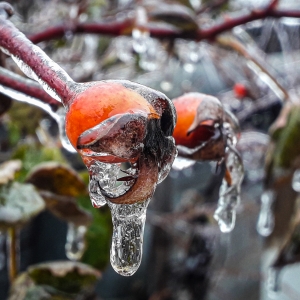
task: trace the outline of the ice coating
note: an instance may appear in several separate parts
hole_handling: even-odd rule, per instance
[[[113,232],[110,254],[110,262],[115,271],[121,275],[126,276],[131,276],[136,272],[141,262],[143,247],[143,238],[146,215],[146,210],[150,199],[141,203],[129,204],[121,204],[121,205],[108,202],[112,214]]]
[[[82,225],[74,225],[76,224],[70,222],[68,224],[67,239],[66,237],[65,251],[67,258],[71,260],[76,261],[80,260],[83,254],[84,254],[85,246],[85,236],[87,229],[87,227]]]
[[[229,146],[226,150],[225,162],[226,168],[226,172],[225,177],[222,182],[219,193],[219,197],[218,204],[217,208],[214,214],[214,217],[217,221],[222,232],[228,232],[232,231],[235,225],[236,217],[236,209],[240,202],[240,195],[241,185],[243,178],[244,174],[244,170],[241,158],[238,153],[233,146]]]
[[[292,182],[292,186],[293,190],[299,193],[300,191],[300,169],[299,169],[295,170],[295,171],[293,175]]]
[[[261,236],[266,237],[270,235],[273,231],[275,223],[272,205],[273,205],[275,198],[275,192],[271,190],[265,190],[261,196],[261,207],[260,211],[256,228],[257,228],[257,231]]]
[[[8,55],[10,55],[15,62],[24,73],[27,76],[39,82],[47,93],[56,100],[66,103],[68,99],[70,99],[74,92],[74,82],[66,72],[57,64],[50,59],[41,49],[26,38],[24,34],[19,31],[11,22],[1,17],[0,22],[0,33],[1,37],[0,44],[0,49]]]

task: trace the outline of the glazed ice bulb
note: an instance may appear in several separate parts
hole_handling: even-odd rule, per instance
[[[176,113],[173,104],[164,94],[144,86],[127,81],[105,81],[85,83],[76,83],[70,77],[59,65],[54,62],[38,47],[34,45],[6,19],[5,14],[0,14],[0,47],[6,54],[10,55],[26,75],[39,82],[50,96],[62,102],[66,110],[66,133],[73,147],[78,150],[89,171],[90,177],[89,189],[92,203],[96,208],[108,203],[112,213],[113,227],[113,234],[111,252],[111,264],[117,272],[125,276],[132,275],[137,269],[140,263],[142,255],[143,231],[145,222],[146,208],[155,190],[157,183],[161,182],[168,174],[177,152],[172,135],[176,120]],[[121,172],[121,167],[126,164],[130,167]],[[2,7],[4,12],[8,10]]]
[[[230,112],[225,110],[219,100],[213,96],[197,93],[188,93],[173,100],[177,113],[178,120],[173,135],[175,139],[178,150],[178,156],[196,161],[213,160],[220,161],[224,160],[226,172],[219,193],[219,199],[217,208],[214,217],[218,222],[221,231],[228,232],[234,228],[236,216],[236,208],[240,200],[240,188],[243,178],[244,173],[241,158],[239,154],[235,148],[239,131],[238,121]]]

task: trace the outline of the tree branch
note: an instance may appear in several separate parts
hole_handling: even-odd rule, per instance
[[[50,105],[55,112],[60,105],[61,107],[61,103],[49,96],[41,87],[38,83],[32,80],[23,77],[4,68],[0,67],[0,84],[4,86],[12,89],[19,92],[38,99],[42,102]]]
[[[206,39],[213,39],[218,35],[235,27],[241,25],[257,20],[264,19],[268,17],[279,18],[285,17],[300,18],[300,11],[296,11],[280,10],[276,9],[276,5],[277,1],[272,1],[265,9],[257,10],[253,10],[248,14],[233,18],[227,18],[222,22],[206,29],[200,29],[197,31],[182,31],[175,29],[168,28],[158,25],[154,26],[148,25],[148,28],[152,37],[160,39],[170,39],[181,38],[198,40],[198,41]],[[70,31],[74,34],[86,33],[116,36],[125,35],[130,35],[135,19],[129,18],[117,22],[116,21],[108,22],[73,24],[72,26],[65,24],[59,25],[29,36],[29,39],[34,43],[60,38],[64,36],[66,32]]]

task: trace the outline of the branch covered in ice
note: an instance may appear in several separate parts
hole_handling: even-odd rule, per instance
[[[55,63],[38,47],[26,38],[24,34],[19,31],[7,18],[11,15],[13,10],[9,10],[9,7],[7,3],[0,3],[0,48],[5,54],[10,55],[23,72],[29,77],[39,82],[50,96],[56,99],[56,100],[65,102],[73,93],[72,87],[73,81],[69,76],[59,65]],[[7,13],[8,10],[11,14]]]
[[[246,14],[236,17],[231,18],[227,16],[223,21],[208,28],[200,28],[194,32],[194,30],[190,31],[181,30],[175,27],[167,27],[160,24],[149,24],[147,29],[152,37],[160,39],[170,39],[181,38],[197,40],[214,39],[217,35],[230,30],[238,26],[257,20],[265,19],[265,18],[270,17],[278,19],[283,17],[300,18],[300,11],[281,10],[276,8],[277,4],[277,1],[271,1],[270,4],[263,9],[255,9]],[[71,29],[69,24],[64,24],[55,26],[30,36],[29,39],[34,43],[60,38],[64,37],[66,32],[71,32],[74,34],[80,34],[85,33],[107,35],[113,36],[130,35],[134,24],[134,19],[130,16],[120,21],[116,21],[88,23],[82,23],[72,24]]]

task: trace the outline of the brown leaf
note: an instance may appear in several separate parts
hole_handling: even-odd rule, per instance
[[[0,185],[3,185],[8,183],[8,182],[13,180],[14,178],[15,173],[21,169],[22,164],[20,160],[11,160],[0,164]]]
[[[77,201],[74,197],[66,196],[61,196],[48,191],[40,191],[40,194],[43,198],[46,203],[46,207],[57,217],[67,222],[71,222],[77,225],[89,225],[92,221],[92,215],[88,212],[82,209],[77,205]]]
[[[56,162],[46,162],[40,164],[33,168],[29,175],[27,176],[26,181],[35,185],[38,189],[48,191],[58,195],[65,196],[70,196],[75,197],[87,194],[87,189],[85,183],[77,173],[77,172],[70,167]]]

